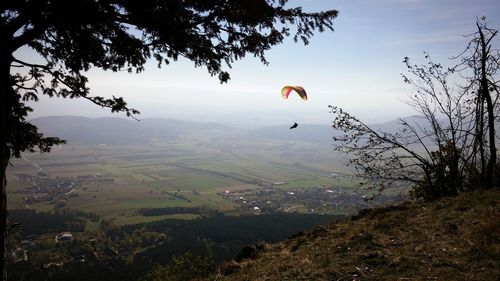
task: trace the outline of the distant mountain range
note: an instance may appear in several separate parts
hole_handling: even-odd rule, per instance
[[[48,136],[57,136],[71,143],[90,144],[143,144],[155,141],[172,141],[185,134],[205,136],[209,134],[213,136],[220,136],[238,132],[239,136],[245,138],[308,142],[324,145],[330,144],[333,136],[341,134],[329,125],[300,124],[296,129],[289,129],[289,125],[265,127],[246,131],[238,130],[236,128],[217,123],[209,123],[156,118],[152,119],[143,119],[139,121],[129,119],[109,117],[105,118],[93,118],[70,116],[52,116],[33,119],[31,122],[38,127],[41,132]],[[371,125],[373,129],[389,132],[393,132],[400,127],[398,119],[384,123]],[[412,123],[417,123],[423,127],[423,118],[413,116],[405,119]]]
[[[250,131],[248,134],[251,138],[256,138],[271,139],[293,141],[298,141],[311,142],[321,144],[326,144],[331,143],[333,135],[337,133],[331,126],[325,125],[300,124],[297,128],[293,129],[289,129],[287,125],[279,126],[266,127]]]
[[[331,143],[333,137],[343,134],[343,132],[333,129],[330,125],[322,125],[300,124],[297,128],[292,130],[285,126],[280,126],[266,127],[254,130],[249,133],[250,137],[259,138],[285,140],[312,142],[320,144],[327,144]],[[384,123],[374,124],[368,124],[371,128],[377,131],[392,133],[397,131],[401,126],[400,119],[395,119]],[[409,123],[423,128],[427,126],[426,119],[418,116],[408,116],[410,117],[403,118]]]
[[[207,123],[184,121],[169,119],[145,119],[138,121],[132,119],[116,118],[91,118],[71,116],[53,116],[34,119],[30,121],[39,128],[39,130],[47,136],[56,136],[67,140],[71,143],[90,144],[138,144],[147,143],[156,140],[164,141],[173,140],[186,133],[213,131],[227,132],[234,129],[230,127],[215,123]]]

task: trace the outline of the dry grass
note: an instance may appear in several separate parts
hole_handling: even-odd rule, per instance
[[[229,262],[222,266],[219,275],[209,279],[226,280],[500,280],[500,212],[499,207],[500,191],[466,193],[456,198],[448,198],[431,203],[421,203],[409,202],[396,206],[371,210],[365,213],[363,217],[348,222],[319,227],[314,230],[278,244],[262,246],[253,259],[247,259],[240,262]]]

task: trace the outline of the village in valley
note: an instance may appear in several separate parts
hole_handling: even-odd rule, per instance
[[[367,195],[355,192],[351,189],[336,187],[321,186],[309,188],[280,189],[279,186],[285,183],[278,182],[274,184],[279,187],[269,187],[232,191],[227,190],[221,194],[224,198],[239,205],[240,211],[257,215],[277,212],[296,213],[335,214],[349,214],[369,206],[374,202],[367,201]]]
[[[107,176],[103,176],[102,174],[98,173],[91,175],[77,175],[73,177],[53,177],[41,171],[34,175],[22,173],[17,173],[16,176],[26,183],[27,187],[24,189],[17,192],[25,195],[24,200],[27,206],[28,206],[34,203],[47,202],[52,204],[56,202],[59,198],[66,199],[73,196],[77,196],[77,194],[72,194],[76,191],[75,187],[79,184],[90,182],[112,182],[114,178]]]
[[[311,226],[355,213],[359,210],[377,204],[399,200],[398,196],[381,196],[369,201],[369,195],[355,187],[357,180],[334,155],[324,153],[325,147],[311,143],[270,140],[262,141],[240,136],[238,140],[242,145],[234,146],[235,138],[214,139],[210,136],[201,137],[196,133],[177,141],[141,145],[65,145],[48,155],[34,153],[17,160],[9,173],[11,190],[9,215],[13,226],[9,239],[10,261],[16,264],[26,262],[61,268],[75,264],[105,264],[119,260],[151,263],[152,252],[159,251],[177,254],[200,247],[196,241],[202,240],[219,241],[221,249],[232,249],[220,258],[230,258],[240,249],[256,239],[284,238]],[[212,232],[222,227],[229,227],[225,232],[235,233],[247,229],[234,238],[218,238],[224,233]],[[262,234],[257,229],[268,223],[273,227]],[[205,233],[200,238],[192,233]],[[312,159],[304,162],[303,157]]]
[[[13,245],[9,258],[14,262],[28,261],[34,255],[38,258],[45,256],[44,261],[47,266],[59,266],[64,263],[73,262],[102,262],[119,256],[133,256],[136,251],[157,246],[169,239],[165,233],[150,231],[137,231],[127,236],[136,238],[125,240],[113,224],[94,213],[75,210],[71,209],[71,200],[88,191],[88,186],[99,184],[113,184],[114,180],[112,176],[98,173],[64,177],[60,176],[54,177],[42,172],[34,174],[17,173],[15,177],[22,181],[25,188],[16,192],[24,197],[26,210],[12,210],[11,218],[26,221],[34,221],[34,225],[19,226],[20,230],[9,240]],[[260,182],[252,188],[232,190],[226,190],[216,195],[236,206],[228,215],[251,215],[256,216],[280,213],[311,214],[329,215],[350,214],[374,204],[379,204],[384,201],[389,202],[398,199],[386,197],[378,198],[375,202],[367,200],[366,195],[358,193],[351,188],[322,185],[314,187],[304,187],[286,188],[287,182],[280,181],[276,182]],[[136,214],[147,218],[169,214],[178,215],[187,214],[202,217],[225,214],[219,210],[212,210],[208,206],[194,207],[166,207],[162,208],[137,210]],[[186,193],[173,191],[161,194],[179,202],[192,203]],[[38,212],[32,208],[33,204],[52,206],[53,214]],[[37,220],[44,220],[44,226],[30,232],[30,226],[35,226]],[[331,179],[344,176],[334,174]]]

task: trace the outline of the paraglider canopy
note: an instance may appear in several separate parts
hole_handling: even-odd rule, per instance
[[[307,98],[307,94],[304,88],[300,86],[284,86],[281,91],[281,94],[284,99],[288,99],[289,96],[292,90],[294,90],[303,100],[307,101],[308,97]]]

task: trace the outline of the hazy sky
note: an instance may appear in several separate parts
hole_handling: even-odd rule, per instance
[[[289,40],[266,53],[270,65],[264,66],[256,59],[249,57],[234,64],[230,72],[232,79],[226,84],[222,85],[203,68],[195,68],[191,62],[182,60],[158,70],[155,62],[149,63],[142,74],[115,73],[93,70],[88,73],[92,94],[108,96],[112,95],[123,96],[131,106],[141,111],[139,118],[161,117],[202,121],[229,121],[234,124],[273,125],[297,122],[320,124],[329,124],[332,118],[328,112],[328,104],[340,106],[370,122],[378,122],[413,114],[403,102],[411,89],[403,83],[400,74],[405,71],[402,59],[407,56],[418,61],[423,57],[422,52],[427,51],[437,60],[448,64],[447,58],[460,52],[468,40],[462,36],[474,32],[476,17],[486,16],[490,27],[500,28],[500,2],[496,0],[369,0],[298,0],[289,2],[289,6],[301,6],[307,11],[334,9],[339,10],[339,17],[334,21],[335,31],[317,34],[307,47]],[[51,115],[112,116],[121,116],[95,106],[84,100],[72,101],[45,98],[35,105],[32,117]],[[309,101],[305,102],[294,96],[285,102],[280,95],[281,86],[288,84],[302,86],[308,91]]]

